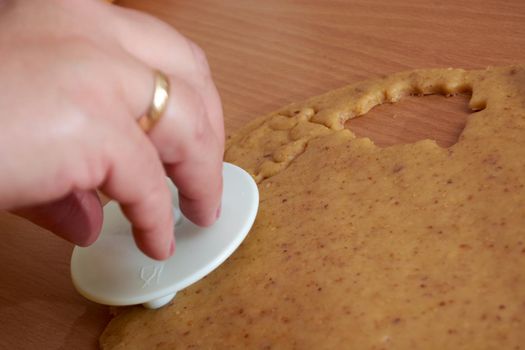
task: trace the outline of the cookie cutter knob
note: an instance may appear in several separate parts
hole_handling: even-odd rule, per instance
[[[151,309],[157,309],[162,307],[170,303],[174,297],[175,297],[176,293],[172,293],[162,297],[143,303],[142,305],[146,308]]]

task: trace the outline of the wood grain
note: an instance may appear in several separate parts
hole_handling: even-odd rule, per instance
[[[198,0],[192,1],[144,0],[123,0],[121,5],[148,12],[170,23],[205,49],[224,104],[226,129],[229,133],[261,114],[270,112],[290,102],[300,100],[352,82],[412,68],[443,67],[483,68],[490,65],[505,65],[525,62],[525,2],[521,0],[500,1],[492,0],[481,1],[353,0],[344,1],[288,0]],[[100,333],[108,319],[107,309],[84,300],[73,289],[69,275],[70,245],[34,226],[7,214],[0,216],[0,265],[3,270],[0,293],[0,349],[94,349]],[[444,147],[455,141],[467,117],[466,98],[425,97],[409,99],[393,106],[388,105],[378,107],[365,116],[351,121],[348,126],[359,135],[370,137],[381,146],[429,137],[438,139]]]
[[[410,96],[394,104],[385,104],[377,106],[364,116],[349,120],[345,126],[360,137],[369,137],[377,146],[384,147],[402,143],[412,143],[420,140],[429,139],[435,140],[442,147],[449,147],[456,143],[472,111],[468,107],[468,100],[471,95],[461,95],[450,97],[438,95],[431,95],[422,97]]]

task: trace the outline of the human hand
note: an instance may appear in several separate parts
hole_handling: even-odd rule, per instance
[[[131,222],[136,243],[143,252],[156,259],[166,259],[173,251],[173,218],[170,193],[165,181],[166,173],[179,189],[181,209],[189,219],[202,226],[213,224],[219,214],[222,188],[222,158],[224,147],[224,130],[221,104],[204,54],[197,46],[164,23],[147,15],[94,0],[75,1],[67,0],[40,1],[20,0],[0,0],[0,160],[0,209],[6,209],[25,217],[77,245],[86,246],[95,241],[101,228],[102,211],[96,188],[119,202],[124,213]],[[147,135],[136,122],[147,110],[152,99],[155,68],[164,72],[170,79],[170,96],[165,114]]]

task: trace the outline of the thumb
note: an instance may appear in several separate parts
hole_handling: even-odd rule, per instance
[[[14,214],[25,218],[34,223],[50,231],[60,237],[80,246],[87,246],[93,243],[97,238],[101,229],[103,218],[102,206],[99,197],[95,191],[76,191],[63,198],[47,203],[29,207],[22,208],[11,211]]]

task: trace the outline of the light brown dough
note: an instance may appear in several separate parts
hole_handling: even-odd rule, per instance
[[[525,349],[525,67],[515,66],[477,71],[453,69],[418,70],[358,83],[290,106],[254,121],[229,140],[225,159],[249,170],[260,184],[260,210],[255,225],[244,243],[230,259],[208,277],[178,294],[171,306],[153,312],[139,307],[126,309],[110,323],[101,338],[102,349]],[[348,119],[365,113],[380,103],[397,101],[407,94],[453,93],[472,91],[470,107],[480,111],[471,115],[457,144],[447,149],[427,140],[411,144],[378,148],[367,138],[357,138],[343,126]]]

